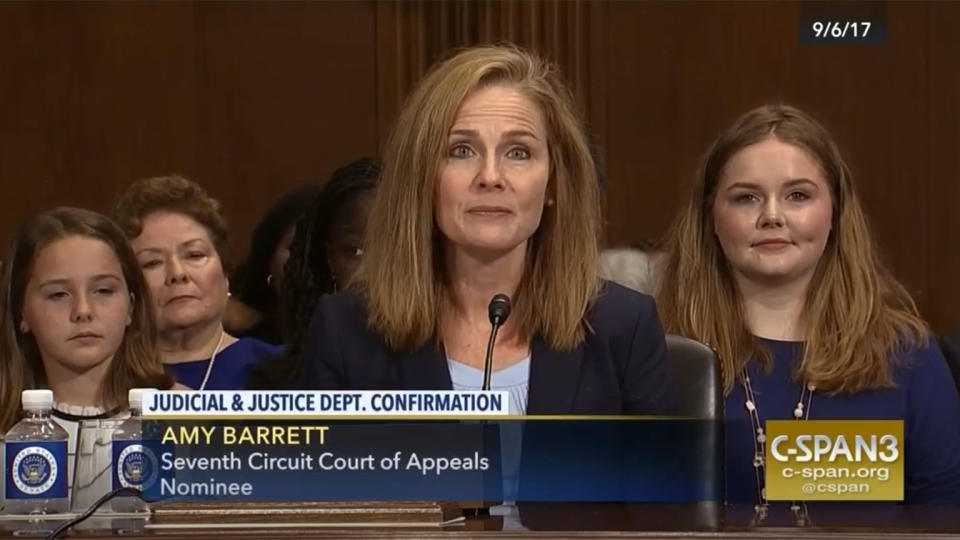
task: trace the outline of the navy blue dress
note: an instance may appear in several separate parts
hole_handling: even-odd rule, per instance
[[[814,394],[809,410],[811,420],[904,420],[905,502],[911,504],[960,502],[960,403],[946,364],[938,347],[931,341],[927,346],[914,351],[894,368],[895,388],[870,391],[857,394],[832,396],[819,392]],[[761,423],[769,419],[782,420],[792,419],[800,394],[800,387],[791,377],[792,368],[802,355],[803,343],[758,339],[759,344],[768,350],[773,361],[773,370],[768,376],[756,362],[749,367],[749,374]],[[726,399],[726,477],[728,502],[756,502],[757,489],[753,465],[753,433],[745,405],[745,392],[739,380]]]
[[[242,338],[217,353],[210,376],[204,390],[240,390],[245,389],[250,371],[261,360],[283,354],[283,346],[274,345],[252,338]],[[193,389],[199,389],[209,364],[209,359],[164,365],[166,372],[175,378],[178,383]]]

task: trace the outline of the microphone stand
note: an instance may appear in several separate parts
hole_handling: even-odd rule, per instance
[[[487,346],[484,365],[484,371],[482,387],[482,391],[488,391],[491,389],[492,363],[495,340],[499,329],[505,322],[510,313],[511,303],[509,296],[502,294],[497,294],[492,298],[488,307],[489,319],[491,323],[491,331]]]
[[[496,338],[499,328],[502,324],[500,316],[493,319],[491,326],[491,330],[486,351],[483,376],[482,391],[490,391],[491,389],[492,366],[493,352]]]
[[[499,328],[503,325],[510,313],[510,298],[503,294],[497,294],[491,301],[488,308],[491,330],[486,351],[481,391],[486,392],[491,390],[493,352],[496,338]],[[499,428],[492,435],[492,442],[488,437],[488,432],[491,427],[496,429],[497,425],[489,426],[486,420],[481,420],[481,438],[485,455],[487,451],[487,447],[491,442],[497,446],[496,450],[499,454]],[[475,511],[486,510],[500,502],[489,501],[483,495]],[[484,486],[481,491],[487,492]]]

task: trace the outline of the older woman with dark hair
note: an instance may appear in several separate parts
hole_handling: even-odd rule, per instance
[[[281,353],[282,349],[251,338],[238,339],[225,331],[222,324],[228,298],[229,282],[223,261],[227,243],[227,229],[218,201],[212,198],[196,183],[178,176],[143,179],[133,184],[116,204],[115,216],[129,239],[150,289],[159,336],[160,355],[166,369],[184,386],[199,390],[244,389],[250,368],[261,358]]]
[[[494,345],[492,388],[510,391],[510,409],[516,414],[584,414],[657,413],[665,410],[669,389],[665,342],[652,298],[600,280],[597,269],[601,206],[594,159],[572,98],[551,65],[530,53],[508,46],[484,46],[466,50],[437,65],[412,93],[386,146],[383,174],[367,231],[364,257],[350,290],[321,298],[304,341],[301,387],[323,389],[480,389],[489,330],[488,305],[495,294],[510,295],[514,306]]]

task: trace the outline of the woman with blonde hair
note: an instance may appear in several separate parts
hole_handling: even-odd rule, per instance
[[[653,413],[663,411],[668,391],[665,339],[651,298],[600,280],[597,269],[601,206],[596,172],[582,124],[569,93],[550,64],[529,53],[510,46],[482,46],[465,50],[433,67],[409,98],[386,146],[382,178],[367,229],[364,257],[350,291],[321,298],[303,346],[301,387],[332,389],[480,389],[486,348],[491,326],[487,308],[494,294],[511,296],[513,308],[494,345],[492,388],[510,391],[510,409],[516,414],[590,414]]]
[[[713,144],[695,181],[688,205],[675,224],[659,299],[666,329],[709,344],[720,354],[726,397],[727,500],[764,502],[765,421],[773,419],[871,419],[904,420],[906,502],[919,503],[960,499],[960,422],[957,397],[942,357],[909,294],[880,263],[851,175],[831,135],[806,113],[789,106],[774,105],[757,108],[740,117]]]

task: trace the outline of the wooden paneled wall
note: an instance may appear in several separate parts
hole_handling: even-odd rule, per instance
[[[335,167],[360,155],[375,155],[407,93],[431,64],[457,47],[503,39],[535,49],[557,62],[576,94],[607,165],[608,242],[618,244],[663,235],[681,201],[702,153],[715,135],[740,112],[769,101],[789,102],[811,111],[834,133],[852,168],[884,257],[919,300],[923,312],[940,332],[960,326],[960,213],[954,209],[960,197],[960,44],[953,35],[960,22],[960,3],[873,3],[871,9],[885,11],[888,24],[886,45],[802,45],[797,37],[802,4],[795,2],[736,2],[478,1],[0,3],[0,239],[5,240],[27,215],[62,203],[104,210],[131,179],[176,171],[197,179],[225,203],[234,232],[234,255],[241,256],[256,220],[280,193],[304,183],[323,181]]]
[[[277,197],[298,185],[323,182],[336,167],[353,158],[376,153],[378,131],[374,4],[355,2],[95,2],[67,3],[0,3],[0,237],[5,243],[16,226],[28,215],[56,205],[77,205],[104,211],[133,179],[177,172],[197,180],[224,203],[234,235],[234,254],[241,257],[255,222]]]

